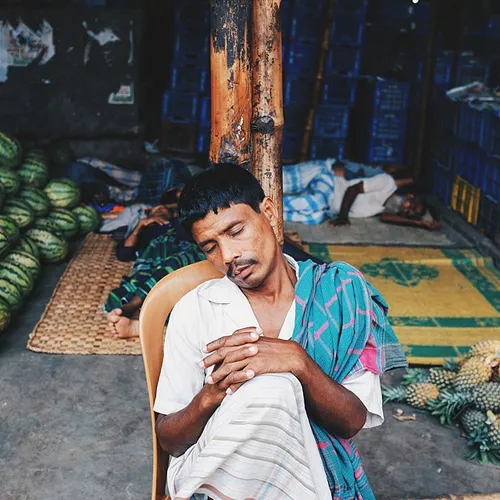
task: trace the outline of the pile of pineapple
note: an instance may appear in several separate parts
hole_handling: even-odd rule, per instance
[[[471,347],[467,357],[459,360],[449,360],[440,368],[432,368],[428,371],[420,368],[407,369],[400,387],[382,387],[384,402],[405,402],[415,408],[426,410],[437,416],[443,426],[458,422],[468,438],[471,451],[469,459],[500,465],[500,340],[486,340],[478,343]]]

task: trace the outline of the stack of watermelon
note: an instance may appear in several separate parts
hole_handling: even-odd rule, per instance
[[[57,263],[65,259],[68,253],[68,240],[98,230],[100,223],[100,216],[93,208],[79,205],[80,193],[77,184],[69,179],[50,179],[49,171],[50,159],[43,150],[33,149],[23,154],[19,141],[0,131],[0,333],[7,327],[13,314],[17,312],[32,289],[41,272],[41,263]],[[60,155],[56,150],[52,152],[54,161],[59,160]]]

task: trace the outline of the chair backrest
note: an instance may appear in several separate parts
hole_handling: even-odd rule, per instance
[[[145,370],[149,398],[152,429],[153,457],[152,500],[159,500],[165,497],[166,470],[168,462],[168,455],[160,448],[155,431],[156,416],[153,411],[153,407],[156,396],[157,385],[163,360],[163,332],[166,320],[174,306],[182,297],[202,283],[211,279],[222,277],[221,273],[208,262],[204,261],[190,265],[175,271],[165,277],[156,284],[146,298],[142,307],[139,319],[140,339]]]

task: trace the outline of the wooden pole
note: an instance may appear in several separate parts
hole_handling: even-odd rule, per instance
[[[324,26],[316,76],[312,92],[311,100],[311,104],[307,114],[305,127],[301,145],[300,160],[302,162],[306,160],[308,156],[309,147],[312,134],[314,119],[317,107],[319,103],[321,90],[323,84],[325,63],[330,46],[330,38],[336,0],[328,0]]]
[[[251,85],[250,40],[251,0],[210,0],[211,30],[211,141],[209,157],[212,163],[232,163],[243,164],[250,160]]]
[[[252,173],[260,182],[266,195],[272,198],[278,208],[279,216],[276,236],[281,246],[284,241],[283,233],[282,194],[282,141],[284,121],[283,112],[282,55],[282,36],[280,6],[282,0],[253,0],[252,67],[253,71],[252,90],[253,115],[252,122],[252,153],[251,157]]]

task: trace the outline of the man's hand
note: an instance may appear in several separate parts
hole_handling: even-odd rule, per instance
[[[350,222],[348,218],[340,217],[340,216],[335,219],[333,219],[329,221],[329,225],[333,227],[339,227],[343,226],[350,225]]]
[[[438,220],[433,220],[435,219],[431,220],[423,220],[419,222],[421,222],[421,226],[429,230],[436,230],[440,229],[440,224]]]
[[[156,224],[163,225],[169,224],[169,221],[165,220],[165,219],[158,216],[153,216],[141,220],[138,224],[137,229],[141,229],[148,226],[152,224]]]
[[[217,340],[209,344],[206,349],[211,354],[201,362],[203,367],[215,366],[213,373],[207,380],[208,384],[217,386],[219,390],[229,394],[234,393],[242,384],[258,375],[269,373],[282,373],[289,372],[296,373],[300,370],[306,353],[296,342],[258,336],[256,329],[244,329],[236,332],[232,335]]]

